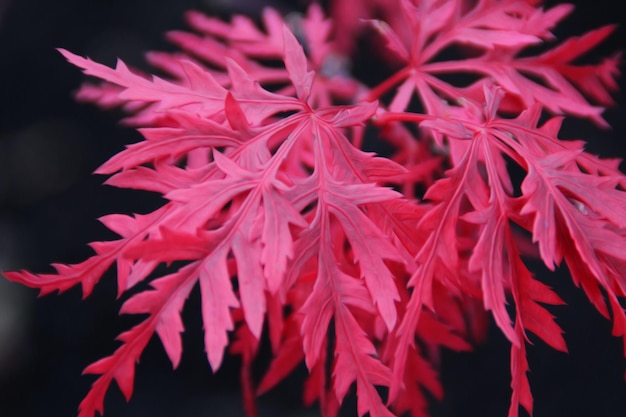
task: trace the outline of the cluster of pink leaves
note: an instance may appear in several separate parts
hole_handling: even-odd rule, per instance
[[[96,254],[78,265],[55,264],[56,273],[7,272],[5,277],[48,293],[81,285],[86,298],[106,270],[116,263],[119,295],[128,295],[120,313],[146,315],[139,324],[118,336],[122,346],[84,371],[99,376],[80,406],[80,417],[102,413],[105,394],[114,380],[128,400],[133,392],[135,365],[155,332],[175,368],[181,360],[182,307],[194,286],[200,286],[207,358],[213,370],[220,368],[226,349],[242,356],[242,384],[248,414],[256,414],[252,398],[271,389],[303,360],[309,371],[304,394],[305,403],[319,402],[325,416],[333,416],[354,383],[359,416],[427,415],[427,394],[439,399],[444,395],[437,374],[440,349],[467,350],[484,336],[487,311],[511,344],[512,397],[509,417],[517,417],[520,406],[533,413],[526,355],[529,331],[555,349],[567,351],[562,332],[546,306],[562,304],[560,297],[533,276],[522,257],[536,255],[552,270],[564,263],[597,310],[614,321],[613,335],[626,336],[626,316],[617,298],[626,295],[626,177],[618,170],[618,160],[602,160],[583,151],[583,142],[557,139],[563,113],[585,118],[603,126],[602,109],[612,104],[619,55],[585,66],[576,62],[612,33],[612,25],[567,40],[532,56],[527,48],[553,41],[552,28],[573,9],[567,4],[544,10],[538,0],[399,0],[385,10],[388,21],[369,19],[363,24],[378,33],[386,48],[378,53],[398,71],[371,90],[352,78],[343,65],[349,42],[333,43],[331,22],[316,5],[289,26],[275,10],[264,10],[261,28],[247,17],[236,16],[228,23],[193,11],[186,16],[194,32],[173,32],[168,35],[180,53],[149,53],[146,59],[168,77],[145,76],[119,62],[114,69],[61,50],[70,62],[106,83],[83,86],[78,97],[105,107],[124,106],[132,115],[125,121],[138,127],[143,138],[110,159],[95,172],[110,175],[107,185],[158,192],[168,201],[154,213],[130,215],[112,214],[99,219],[121,238],[91,244]],[[275,357],[261,381],[252,380],[250,369],[260,340],[266,333]],[[395,149],[385,158],[361,150],[366,124]],[[455,85],[440,75],[468,73],[476,78],[470,85]],[[154,279],[156,266],[183,260],[183,266]],[[513,164],[526,172],[518,187],[508,171]],[[342,11],[336,18],[375,17],[366,8],[357,16]],[[132,291],[136,284],[150,278],[151,291]],[[514,319],[508,314],[507,301],[515,309]]]

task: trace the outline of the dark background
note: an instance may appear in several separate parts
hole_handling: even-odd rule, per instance
[[[104,178],[89,174],[127,143],[139,140],[136,132],[116,125],[121,113],[104,111],[74,101],[71,94],[84,80],[80,72],[67,63],[53,48],[61,47],[111,65],[117,55],[132,65],[143,67],[143,51],[171,49],[162,36],[168,29],[184,29],[183,12],[191,8],[222,13],[232,9],[255,15],[265,2],[246,0],[56,0],[0,0],[0,270],[27,268],[34,271],[49,271],[49,262],[77,263],[92,254],[85,243],[114,237],[94,219],[108,213],[148,212],[159,204],[159,199],[152,195],[100,186]],[[0,280],[0,417],[72,417],[95,377],[79,375],[88,364],[115,351],[114,337],[137,321],[130,317],[118,317],[114,275],[109,272],[86,302],[77,288],[59,296],[35,297],[37,292]],[[544,278],[557,289],[569,306],[552,309],[566,333],[570,355],[552,351],[540,342],[529,350],[531,384],[535,397],[535,417],[626,417],[626,385],[621,341],[611,337],[611,323],[601,318],[563,273]],[[158,340],[152,340],[138,367],[134,395],[127,405],[116,387],[111,389],[105,405],[106,417],[238,416],[243,414],[238,389],[237,359],[228,359],[218,374],[212,377],[203,350],[198,296],[194,294],[185,310],[184,356],[180,368],[174,372]],[[435,417],[505,417],[510,399],[508,344],[494,329],[487,344],[468,354],[445,353],[442,372],[447,398],[432,409]],[[606,156],[626,156],[626,101],[622,92],[618,97],[618,106],[605,113],[614,130],[600,131],[585,122],[567,121],[561,137],[587,139],[589,151]],[[617,10],[615,0],[577,1],[579,7],[557,31],[558,36],[574,35],[606,23],[621,23],[625,13]],[[300,384],[297,375],[260,401],[262,416],[296,416],[318,415],[317,410],[300,409]],[[625,48],[623,28],[601,49],[605,54]],[[285,11],[303,6],[301,2],[271,2]],[[346,415],[357,415],[347,406]]]

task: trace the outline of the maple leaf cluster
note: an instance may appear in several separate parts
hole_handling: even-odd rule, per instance
[[[166,199],[162,207],[148,214],[110,214],[99,220],[120,239],[90,244],[96,254],[77,265],[54,264],[55,273],[5,272],[7,278],[47,293],[66,290],[80,284],[86,298],[105,272],[115,264],[119,297],[125,297],[120,313],[143,315],[141,322],[117,337],[122,344],[113,354],[88,366],[84,372],[98,376],[79,408],[79,417],[102,413],[105,395],[114,380],[128,400],[132,396],[136,363],[155,332],[174,368],[181,360],[182,309],[192,289],[200,287],[206,356],[214,372],[219,368],[227,351],[242,357],[242,384],[248,415],[256,415],[253,398],[271,389],[303,361],[309,372],[303,395],[306,405],[318,401],[324,416],[336,416],[343,399],[355,385],[358,416],[428,415],[428,397],[443,398],[437,373],[440,349],[467,350],[484,338],[487,312],[511,344],[512,399],[508,417],[517,417],[520,407],[533,413],[526,352],[530,332],[556,350],[567,351],[565,340],[548,307],[563,304],[559,296],[528,269],[527,259],[537,257],[552,271],[563,264],[598,311],[613,321],[613,334],[626,338],[626,315],[619,301],[626,293],[626,178],[618,169],[619,160],[601,159],[584,151],[584,142],[557,138],[564,114],[579,117],[606,127],[602,114],[617,88],[619,54],[591,64],[578,63],[615,30],[610,25],[558,43],[550,31],[574,8],[566,4],[544,9],[537,0],[372,0],[359,5],[349,1],[333,3],[333,17],[346,28],[335,40],[332,20],[315,4],[300,18],[285,20],[277,11],[265,9],[260,25],[241,15],[227,22],[192,11],[186,17],[192,32],[171,32],[168,37],[179,53],[150,52],[146,59],[164,76],[148,76],[119,62],[114,69],[60,49],[68,61],[105,83],[83,85],[77,98],[107,107],[121,106],[130,113],[125,122],[138,128],[143,138],[109,159],[95,173],[110,175],[107,185],[156,192]],[[353,35],[357,29],[375,31],[382,47],[370,51],[393,71],[391,77],[371,88],[353,78],[345,64],[354,45],[342,33]],[[261,380],[253,380],[251,369],[261,338],[269,339],[274,357]],[[368,135],[393,150],[382,157],[362,149]],[[453,74],[472,74],[471,83],[455,83]],[[169,274],[155,277],[155,269],[161,264],[170,265]],[[137,292],[136,284],[148,281],[152,288]],[[512,168],[524,173],[520,179],[511,174]]]

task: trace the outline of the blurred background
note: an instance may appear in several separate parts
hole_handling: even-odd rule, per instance
[[[255,16],[267,4],[284,11],[302,10],[306,1],[218,0],[0,0],[0,270],[27,269],[44,273],[51,262],[76,263],[91,255],[87,242],[114,238],[95,218],[111,213],[149,212],[161,203],[154,195],[100,186],[105,179],[90,173],[125,145],[138,140],[138,133],[117,125],[121,112],[102,111],[90,105],[76,103],[71,96],[85,78],[55,51],[58,46],[112,66],[118,56],[131,65],[146,69],[141,56],[147,50],[172,50],[163,37],[166,30],[184,29],[183,11],[194,8],[223,16],[235,11]],[[109,272],[89,299],[82,302],[80,289],[37,299],[36,291],[0,280],[0,417],[72,417],[95,377],[79,375],[88,364],[113,352],[118,345],[114,337],[137,321],[130,317],[118,317],[114,275]],[[529,348],[530,378],[535,398],[535,417],[626,417],[626,362],[621,341],[611,337],[611,325],[592,308],[581,293],[562,274],[548,281],[570,306],[552,309],[566,333],[570,355],[553,352],[541,343]],[[194,293],[185,311],[184,355],[180,368],[173,372],[158,340],[151,341],[138,367],[133,398],[127,405],[116,387],[111,389],[104,408],[106,417],[242,416],[236,359],[229,359],[218,373],[212,376],[203,351],[198,295]],[[444,353],[442,375],[447,399],[433,406],[434,417],[505,417],[510,399],[508,344],[497,331],[492,331],[487,344],[468,354]],[[620,93],[617,106],[604,114],[614,129],[601,132],[586,122],[568,120],[560,137],[585,139],[592,154],[626,157],[626,98]],[[578,8],[556,32],[559,37],[575,35],[606,23],[622,23],[625,13],[616,9],[618,2],[607,0],[576,1]],[[261,416],[316,416],[319,412],[300,408],[301,370],[260,401]],[[623,26],[599,52],[607,54],[626,48]],[[346,415],[356,415],[350,398],[346,399]],[[267,357],[259,359],[261,370]]]

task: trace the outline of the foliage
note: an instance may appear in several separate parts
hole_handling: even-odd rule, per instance
[[[564,114],[584,118],[606,127],[601,111],[612,104],[619,54],[591,65],[578,63],[615,29],[609,25],[546,48],[555,39],[551,31],[573,8],[564,4],[545,10],[534,0],[400,0],[384,10],[385,20],[375,20],[374,1],[364,3],[358,15],[346,15],[336,2],[337,19],[354,23],[358,17],[370,17],[361,24],[376,32],[383,46],[370,52],[394,74],[372,89],[352,77],[345,65],[352,47],[346,39],[334,42],[332,20],[315,4],[304,17],[286,22],[275,10],[265,9],[260,27],[247,17],[235,16],[229,23],[191,11],[186,17],[194,32],[171,32],[169,38],[181,52],[147,54],[148,61],[165,76],[147,76],[119,62],[113,69],[63,50],[59,51],[73,64],[106,83],[84,85],[77,97],[107,107],[122,106],[131,113],[126,122],[137,127],[143,138],[108,160],[95,173],[110,175],[107,185],[158,192],[167,202],[154,212],[134,215],[111,214],[99,220],[121,238],[90,244],[96,254],[78,265],[55,264],[56,273],[6,272],[7,278],[48,293],[81,285],[86,298],[107,269],[116,264],[119,296],[127,296],[120,313],[142,315],[144,320],[118,337],[122,344],[113,354],[90,365],[84,373],[99,375],[80,407],[79,417],[102,413],[105,394],[114,380],[128,400],[133,392],[135,365],[155,332],[175,368],[181,360],[182,307],[195,285],[200,286],[207,358],[214,372],[219,368],[227,348],[243,357],[243,386],[249,414],[256,414],[251,398],[270,390],[303,360],[310,371],[303,398],[308,405],[318,400],[325,416],[333,416],[354,383],[359,416],[427,415],[428,394],[441,400],[443,393],[437,374],[439,349],[468,350],[483,337],[486,311],[511,343],[512,398],[509,417],[517,417],[520,406],[533,413],[526,352],[530,332],[558,351],[568,349],[548,306],[563,304],[556,292],[535,278],[524,260],[536,256],[552,271],[563,263],[598,311],[614,321],[613,335],[626,336],[626,317],[618,299],[626,292],[626,177],[618,170],[618,160],[603,160],[584,151],[584,142],[560,140],[558,134]],[[275,358],[261,381],[251,381],[249,370],[263,334],[268,335]],[[392,146],[391,154],[382,157],[362,150],[367,134]],[[167,275],[154,277],[154,269],[160,264],[175,265]],[[449,74],[472,74],[472,83],[460,84]],[[148,280],[152,289],[138,292],[133,287]],[[524,173],[521,179],[512,174],[512,167]]]

